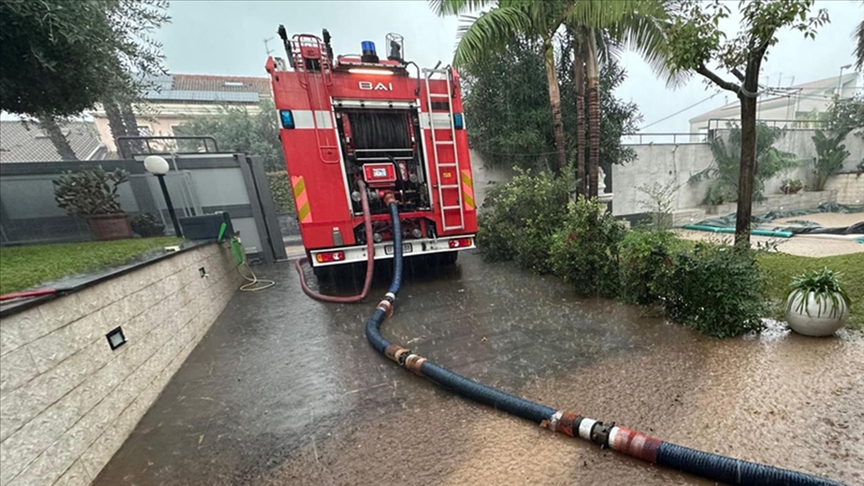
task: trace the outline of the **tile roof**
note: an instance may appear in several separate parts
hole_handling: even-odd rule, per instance
[[[35,162],[56,161],[60,160],[59,154],[52,143],[37,124],[18,121],[1,121],[0,126],[0,163]],[[93,122],[74,121],[61,125],[61,129],[67,137],[73,150],[80,160],[94,160],[103,158],[106,152]]]
[[[156,86],[145,95],[148,100],[164,102],[223,103],[258,103],[261,98],[271,98],[271,92],[270,79],[265,77],[224,76],[204,75],[172,74],[152,78],[151,83]]]

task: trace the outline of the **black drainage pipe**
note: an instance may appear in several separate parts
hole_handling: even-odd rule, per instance
[[[402,269],[402,245],[399,213],[397,204],[391,197],[388,201],[393,227],[394,261],[393,281],[387,293],[365,325],[367,339],[375,350],[416,374],[424,377],[464,397],[536,423],[553,431],[573,437],[578,437],[652,463],[728,484],[804,486],[843,486],[839,482],[795,471],[741,460],[689,448],[660,440],[612,423],[606,423],[566,411],[554,409],[501,391],[469,379],[435,364],[403,347],[389,342],[380,334],[380,327],[386,318],[392,315],[392,306],[401,287]]]

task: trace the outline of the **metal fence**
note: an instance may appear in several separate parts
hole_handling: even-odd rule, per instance
[[[0,164],[0,245],[14,245],[55,242],[84,241],[93,239],[85,218],[69,216],[58,206],[54,198],[52,181],[65,172],[100,166],[106,170],[122,169],[130,173],[130,181],[118,187],[120,206],[132,216],[150,212],[164,223],[168,234],[174,232],[157,179],[143,169],[143,156],[137,155],[132,159],[94,161],[14,163]],[[245,252],[252,257],[271,262],[285,257],[285,250],[274,205],[262,163],[255,158],[242,154],[220,153],[166,155],[171,168],[165,179],[174,205],[179,217],[200,215],[223,211],[229,213],[235,230],[240,232]]]

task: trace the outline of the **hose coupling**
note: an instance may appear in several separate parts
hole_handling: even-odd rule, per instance
[[[393,302],[396,300],[396,295],[391,292],[387,292],[384,297],[384,299],[392,303]]]
[[[393,203],[397,203],[394,194],[391,192],[387,192],[389,193],[386,193],[383,199],[384,203],[388,206]]]
[[[597,421],[591,429],[590,440],[598,445],[602,448],[609,446],[609,436],[611,431],[615,426],[614,422],[607,424]]]
[[[396,344],[391,344],[386,347],[384,352],[386,357],[390,359],[395,362],[401,366],[404,366],[406,358],[411,354],[411,350],[402,347]]]
[[[414,354],[410,354],[405,361],[405,367],[410,371],[419,376],[423,376],[421,369],[423,364],[427,361],[424,357]]]
[[[558,410],[547,420],[542,422],[541,426],[548,428],[552,431],[561,433],[571,437],[578,435],[578,425],[582,417],[574,413],[569,412],[565,410]]]
[[[392,317],[393,313],[393,309],[392,305],[390,301],[385,299],[379,302],[377,309],[384,311],[387,318]]]

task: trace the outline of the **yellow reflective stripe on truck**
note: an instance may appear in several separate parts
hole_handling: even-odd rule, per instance
[[[296,177],[291,177],[291,179],[297,212],[298,220],[302,223],[312,223],[311,209],[306,191],[305,182],[303,176],[298,176]]]
[[[463,197],[464,202],[467,207],[472,210],[475,209],[474,193],[473,186],[473,182],[471,178],[470,170],[461,170],[461,178]]]

